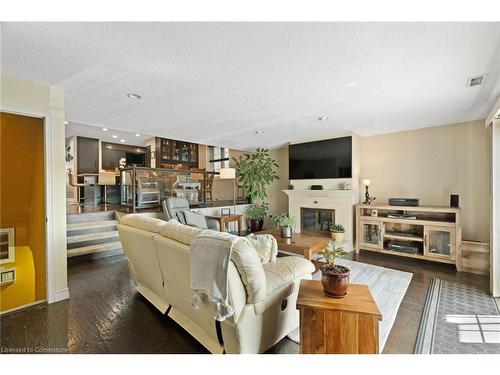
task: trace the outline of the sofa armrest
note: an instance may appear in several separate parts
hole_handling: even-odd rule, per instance
[[[208,229],[216,231],[220,231],[220,228],[218,220],[205,217],[207,224]]]
[[[279,257],[275,262],[269,262],[263,266],[266,277],[267,290],[265,299],[259,302],[254,304],[255,314],[261,314],[272,306],[280,303],[294,293],[298,293],[298,289],[301,279],[312,279],[312,274],[315,270],[315,266],[308,260],[304,258],[296,256]]]

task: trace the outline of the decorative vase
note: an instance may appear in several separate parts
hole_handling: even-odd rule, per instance
[[[281,237],[286,238],[291,238],[292,236],[292,228],[290,227],[280,227],[281,231]]]
[[[250,229],[251,233],[262,231],[264,222],[261,218],[261,220],[249,220],[250,225]]]
[[[259,220],[258,221],[258,231],[262,231],[263,229],[264,221],[265,220],[261,219]]]
[[[349,283],[349,278],[350,272],[349,268],[342,266],[337,266],[334,268],[327,264],[320,267],[321,273],[321,280],[325,295],[329,297],[336,298],[343,298],[347,294]]]
[[[342,243],[344,240],[345,236],[345,232],[331,232],[331,236],[334,241],[340,243]]]

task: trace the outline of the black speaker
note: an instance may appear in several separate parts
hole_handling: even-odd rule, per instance
[[[323,186],[321,185],[311,185],[310,189],[313,190],[323,190]]]
[[[459,195],[450,195],[450,207],[459,207]]]

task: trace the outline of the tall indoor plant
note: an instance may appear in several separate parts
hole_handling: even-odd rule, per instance
[[[278,164],[271,157],[268,149],[258,148],[254,153],[246,153],[238,158],[233,158],[236,170],[236,176],[238,181],[243,187],[245,191],[249,194],[252,204],[247,211],[247,216],[250,222],[252,232],[262,229],[264,219],[267,215],[268,211],[268,205],[265,201],[267,194],[266,188],[275,180],[280,178],[277,173]]]

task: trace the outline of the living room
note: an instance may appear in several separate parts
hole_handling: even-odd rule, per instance
[[[0,338],[1,354],[56,353],[85,354],[434,354],[500,354],[500,221],[499,134],[500,102],[500,22],[20,22],[2,21],[1,123],[2,171]],[[407,356],[410,363],[425,356]]]

